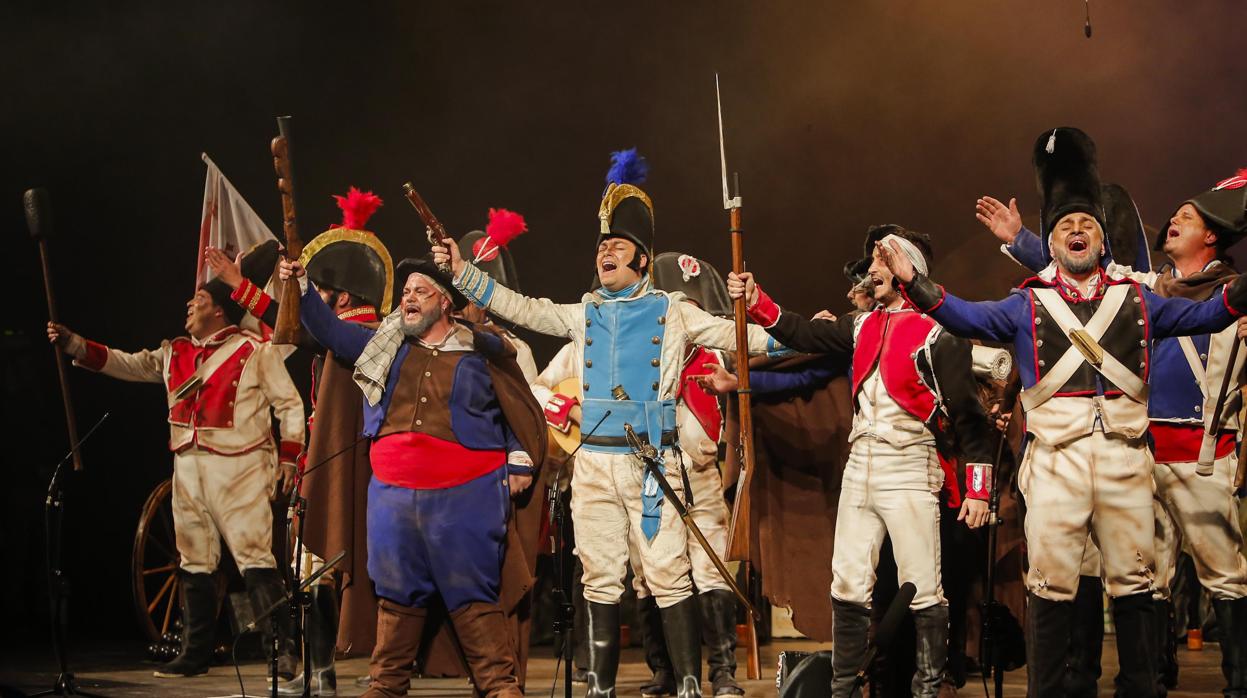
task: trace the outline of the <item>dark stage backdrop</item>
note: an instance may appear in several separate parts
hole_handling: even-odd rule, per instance
[[[41,337],[46,318],[37,258],[21,214],[21,191],[39,185],[52,191],[57,231],[53,249],[62,316],[74,330],[122,348],[138,350],[180,332],[193,279],[206,150],[272,228],[279,227],[279,205],[268,149],[278,114],[294,114],[303,228],[308,237],[338,220],[330,195],[357,184],[387,198],[371,225],[398,258],[426,251],[421,227],[398,190],[410,178],[455,234],[483,226],[489,206],[521,211],[532,230],[512,246],[526,292],[576,300],[590,279],[597,206],[610,151],[636,145],[650,160],[660,249],[693,252],[726,269],[730,253],[720,195],[713,74],[722,75],[729,164],[741,174],[749,265],[783,305],[805,312],[845,309],[842,263],[858,255],[867,225],[893,221],[932,234],[937,252],[935,277],[973,299],[1000,295],[1019,276],[972,217],[976,196],[1019,197],[1024,213],[1037,209],[1029,150],[1039,132],[1057,125],[1080,125],[1098,141],[1104,177],[1129,186],[1149,223],[1158,225],[1176,203],[1246,164],[1241,38],[1247,7],[1243,2],[1092,1],[1094,38],[1083,38],[1082,0],[913,2],[353,3],[5,3],[0,15],[3,156],[0,183],[6,311],[3,316],[4,466],[0,595],[9,640],[43,633],[40,511],[48,466],[66,446],[51,354]],[[124,384],[74,369],[72,378],[82,430],[107,410],[114,418],[85,451],[86,472],[71,483],[66,556],[75,587],[73,622],[82,634],[137,639],[128,589],[129,550],[139,507],[170,468],[162,395],[154,386]],[[558,342],[539,340],[538,359],[549,358]],[[291,370],[305,384],[305,361]]]

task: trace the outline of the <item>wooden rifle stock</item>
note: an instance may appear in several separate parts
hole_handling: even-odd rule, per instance
[[[429,236],[429,244],[439,244],[448,248],[455,243],[446,230],[421,196],[414,188],[411,182],[407,182],[402,185],[402,189],[406,198],[430,231]],[[442,272],[449,274],[450,270],[449,265],[438,265]]]
[[[735,497],[729,523],[727,560],[741,561],[745,579],[744,591],[747,595],[750,589],[752,538],[750,497],[751,479],[755,466],[749,371],[749,348],[745,299],[741,297],[734,302],[737,357],[740,474],[737,481]],[[738,205],[730,209],[730,224],[733,272],[739,274],[744,272],[743,233],[741,226],[741,209]],[[751,679],[760,679],[760,661],[756,623],[752,617],[745,623],[748,635],[747,660],[747,676]]]
[[[283,227],[287,259],[296,260],[301,256],[304,244],[299,233],[296,213],[295,188],[290,139],[290,116],[277,117],[279,135],[272,140],[271,146],[278,187],[282,199]],[[301,334],[300,309],[300,287],[297,279],[293,278],[282,284],[279,302],[277,323],[272,336],[272,344],[296,344]]]

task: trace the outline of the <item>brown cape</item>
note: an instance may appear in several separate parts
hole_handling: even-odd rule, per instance
[[[305,537],[308,548],[325,559],[344,549],[348,552],[343,564],[343,601],[338,642],[339,651],[357,655],[370,654],[376,639],[376,601],[366,568],[366,518],[367,486],[372,474],[367,454],[370,443],[366,440],[316,471],[309,472],[303,484],[309,501]],[[530,593],[534,586],[542,498],[533,494],[537,487],[514,497],[502,570],[499,603],[509,618],[521,686],[525,677],[531,609]],[[309,467],[355,441],[363,429],[363,403],[358,387],[352,379],[353,368],[328,355],[318,388],[317,413],[308,453]],[[484,353],[498,401],[512,431],[534,461],[537,483],[547,448],[547,433],[544,411],[535,400],[515,359],[515,349],[506,342],[501,354]],[[420,663],[424,675],[451,677],[468,675],[446,623],[435,623],[431,617]],[[492,332],[489,327],[471,326],[475,333]]]
[[[791,608],[794,627],[806,637],[827,643],[833,637],[829,598],[832,551],[841,479],[848,454],[848,439],[853,415],[850,383],[846,376],[839,376],[821,389],[777,399],[759,395],[753,399],[756,468],[750,482],[751,561],[762,574],[763,593],[775,605]],[[734,484],[740,467],[736,456],[739,431],[734,400],[730,400],[726,430],[728,459],[724,485]],[[799,357],[773,365],[751,362],[751,367],[787,371],[811,357]]]

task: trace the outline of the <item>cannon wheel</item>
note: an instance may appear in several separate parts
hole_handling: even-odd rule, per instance
[[[175,543],[171,501],[171,479],[159,483],[148,497],[141,511],[132,551],[132,582],[134,607],[139,624],[149,641],[159,641],[171,628],[178,615],[180,583],[177,573],[180,560]]]

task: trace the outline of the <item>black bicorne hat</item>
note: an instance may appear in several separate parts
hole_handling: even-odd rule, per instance
[[[708,313],[719,316],[727,316],[732,314],[732,305],[724,279],[713,265],[708,262],[689,255],[677,252],[665,252],[657,255],[652,266],[651,278],[655,288],[669,292],[682,292],[690,299],[696,302]]]
[[[257,286],[264,287],[274,272],[279,256],[279,244],[277,240],[271,239],[253,247],[244,254],[240,262],[240,270],[243,276]],[[239,324],[247,313],[231,298],[232,289],[217,276],[203,284],[202,288],[212,297],[215,304],[222,307],[228,320],[233,324]]]
[[[468,299],[454,287],[451,274],[443,272],[432,260],[430,256],[420,258],[406,258],[399,262],[395,269],[395,275],[402,285],[397,290],[396,296],[401,297],[401,289],[406,283],[407,278],[413,273],[420,273],[432,279],[449,293],[452,301],[452,307],[456,310],[460,310],[468,304]]]
[[[394,282],[393,266],[389,251],[372,232],[337,227],[320,234],[306,244],[299,262],[306,268],[309,277],[318,287],[344,291],[377,308],[379,314],[384,315],[390,311]]]

